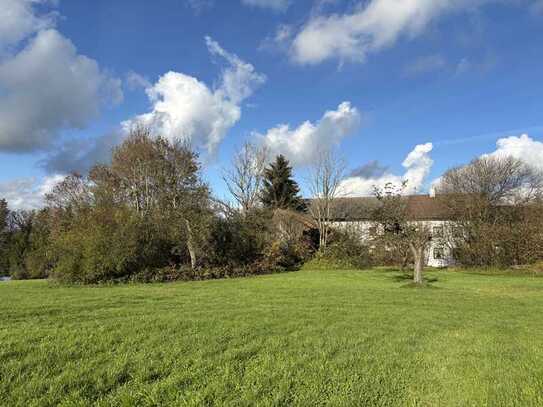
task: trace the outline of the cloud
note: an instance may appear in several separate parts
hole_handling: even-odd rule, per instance
[[[67,174],[75,172],[82,174],[87,173],[95,164],[109,164],[111,160],[112,152],[115,147],[122,142],[124,135],[120,132],[111,132],[100,137],[91,139],[87,138],[78,138],[67,140],[44,159],[39,162],[40,166],[49,174]]]
[[[284,12],[288,8],[291,3],[291,0],[241,0],[242,5],[266,9],[270,9],[277,12]],[[198,15],[212,8],[215,4],[215,0],[185,0],[185,4],[192,9],[194,13]]]
[[[44,201],[45,195],[51,192],[55,185],[63,180],[65,176],[57,175],[54,175],[43,178],[39,183],[36,178],[26,178],[18,179],[6,182],[0,183],[0,199],[4,198],[7,200],[9,208],[13,210],[25,210],[38,209],[44,206]]]
[[[127,75],[126,76],[126,84],[129,89],[132,90],[140,89],[140,88],[144,89],[152,86],[152,85],[149,80],[145,77],[133,71],[129,71]]]
[[[499,157],[510,156],[521,160],[531,166],[540,170],[543,170],[543,142],[535,140],[526,134],[518,136],[512,136],[498,139],[496,143],[497,149],[491,153],[483,155],[487,157],[490,156]]]
[[[293,39],[290,50],[292,59],[298,64],[317,64],[329,59],[336,58],[342,62],[347,61],[360,62],[364,61],[369,53],[377,51],[393,45],[399,38],[404,36],[410,38],[417,36],[433,21],[445,14],[474,8],[488,2],[497,0],[411,0],[407,1],[389,0],[371,0],[364,8],[361,3],[351,13],[343,14],[319,15],[312,16]]]
[[[418,145],[409,153],[401,165],[406,169],[404,175],[396,175],[391,173],[386,170],[382,171],[383,167],[377,166],[382,170],[377,172],[363,173],[345,178],[340,185],[340,189],[344,195],[351,196],[369,196],[373,195],[374,187],[383,188],[388,182],[398,186],[405,182],[407,183],[404,193],[409,194],[420,193],[424,186],[425,181],[433,165],[433,161],[429,155],[433,148],[432,142]]]
[[[177,139],[189,142],[196,147],[204,147],[212,156],[230,128],[236,124],[241,116],[241,103],[247,98],[251,96],[256,89],[264,83],[266,79],[264,75],[257,73],[252,65],[243,61],[235,55],[226,51],[215,41],[206,36],[206,43],[211,54],[226,61],[227,66],[223,69],[217,89],[211,89],[206,84],[191,76],[176,72],[169,72],[160,77],[157,82],[146,87],[146,92],[152,105],[152,110],[122,123],[125,132],[137,125],[143,125],[152,129],[155,133],[172,140]]]
[[[389,168],[388,166],[381,165],[377,160],[373,160],[355,169],[349,174],[349,177],[359,177],[369,179],[373,179],[380,178],[388,172]]]
[[[212,155],[228,131],[241,118],[241,103],[252,94],[255,89],[265,81],[265,76],[257,73],[252,65],[245,62],[235,55],[227,52],[215,41],[206,36],[206,42],[211,55],[227,62],[222,72],[216,89],[212,89],[195,78],[178,72],[169,72],[161,76],[156,83],[152,83],[146,78],[134,72],[129,72],[126,77],[126,84],[132,90],[144,88],[152,105],[152,110],[121,123],[121,130],[105,134],[98,138],[81,138],[67,140],[48,155],[39,164],[49,173],[69,173],[75,171],[85,174],[95,163],[109,163],[112,149],[121,142],[130,130],[137,125],[149,126],[157,135],[161,135],[171,140],[180,139],[188,142],[197,147],[203,147]]]
[[[444,57],[440,55],[430,55],[426,56],[420,57],[405,66],[404,71],[405,76],[416,76],[432,72],[439,71],[446,67],[447,63]]]
[[[52,13],[39,16],[35,15],[33,8],[34,5],[48,3],[48,0],[2,0],[0,10],[0,21],[3,21],[0,25],[0,55],[9,50],[9,48],[17,44],[29,36],[41,30],[50,28],[55,25],[56,14]]]
[[[292,0],[241,0],[242,4],[250,6],[264,8],[268,8],[277,11],[285,11],[289,6]]]
[[[277,28],[274,34],[268,36],[262,40],[259,46],[259,50],[270,51],[275,51],[288,52],[289,47],[289,43],[294,33],[293,26],[285,24],[280,24]]]
[[[51,148],[63,129],[82,129],[98,115],[103,105],[119,103],[122,99],[121,81],[104,72],[94,60],[79,54],[73,43],[53,28],[47,28],[53,23],[32,14],[32,7],[37,1],[23,0],[17,1],[7,0],[7,14],[14,12],[16,17],[24,9],[24,17],[14,18],[12,24],[19,28],[18,34],[12,36],[10,41],[21,40],[26,35],[31,35],[18,52],[0,58],[0,150],[8,152],[25,152],[45,150]],[[34,21],[38,25],[31,28],[27,27],[28,21]],[[1,12],[6,13],[5,5]]]
[[[235,55],[226,51],[215,41],[210,37],[206,35],[205,39],[210,53],[214,56],[218,56],[223,58],[227,61],[229,65],[222,73],[221,83],[217,92],[233,102],[238,104],[250,96],[251,96],[255,89],[261,85],[266,81],[266,77],[262,74],[256,72],[254,66],[243,61]]]
[[[489,157],[512,157],[520,160],[539,171],[543,171],[543,142],[535,140],[526,134],[524,134],[517,136],[512,136],[500,138],[496,141],[496,148],[493,152],[481,155],[482,158]],[[441,176],[431,182],[431,193],[435,193],[441,182]]]
[[[360,114],[356,108],[352,107],[349,102],[343,102],[338,106],[337,110],[327,111],[315,125],[308,120],[292,130],[288,124],[282,124],[267,131],[266,134],[255,134],[270,151],[274,155],[283,154],[290,160],[293,165],[299,166],[311,164],[323,146],[327,147],[337,145],[347,136],[353,133],[358,127],[360,123]]]

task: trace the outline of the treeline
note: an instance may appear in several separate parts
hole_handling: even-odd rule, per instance
[[[32,212],[20,211],[10,212],[2,200],[1,270],[15,278],[50,278],[69,283],[99,283],[109,281],[164,281],[178,279],[201,279],[266,273],[297,269],[315,248],[309,236],[301,230],[294,234],[285,232],[276,218],[281,211],[287,213],[303,210],[303,202],[287,161],[281,156],[259,175],[258,199],[241,209],[213,198],[209,188],[203,180],[197,154],[186,145],[151,136],[146,129],[137,129],[112,153],[111,165],[96,165],[87,176],[71,174],[46,197],[46,208]]]
[[[282,155],[271,159],[265,149],[249,144],[238,150],[222,179],[235,202],[231,204],[215,198],[203,178],[198,155],[187,145],[153,136],[147,129],[138,128],[112,152],[111,165],[96,165],[86,176],[73,174],[65,178],[46,198],[46,206],[38,211],[10,211],[5,201],[0,200],[0,273],[18,279],[49,277],[62,282],[87,284],[109,282],[191,280],[253,275],[298,269],[307,260],[316,259],[327,267],[362,268],[378,265],[389,265],[414,268],[414,282],[423,283],[422,270],[433,242],[447,246],[457,263],[467,267],[508,267],[534,264],[543,260],[543,175],[520,160],[509,157],[484,157],[445,172],[436,188],[435,203],[440,206],[445,224],[439,237],[435,233],[431,223],[413,218],[408,209],[403,185],[391,185],[375,190],[374,206],[366,210],[372,226],[362,231],[356,221],[348,227],[334,226],[336,205],[344,192],[341,188],[345,168],[341,159],[331,151],[322,152],[310,168],[308,182],[312,200],[303,200],[288,161]]]

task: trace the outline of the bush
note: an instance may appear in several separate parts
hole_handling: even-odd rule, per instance
[[[361,269],[366,268],[372,264],[369,248],[354,234],[335,230],[333,235],[328,245],[325,250],[319,250],[316,255],[315,259],[318,263],[325,264],[329,267],[336,268],[350,268]]]
[[[265,250],[271,238],[270,224],[271,220],[271,215],[270,211],[257,209],[252,211],[245,215],[235,213],[225,218],[217,216],[212,223],[209,241],[207,245],[205,260],[205,266],[209,268],[226,266],[231,267],[236,267],[249,265],[261,261]]]
[[[154,270],[167,266],[171,257],[172,245],[167,241],[157,226],[123,208],[100,208],[79,215],[77,221],[68,228],[57,234],[52,240],[52,250],[55,265],[51,277],[63,282],[74,283],[100,283],[108,281],[124,281],[130,279],[131,275],[141,270]]]
[[[264,255],[259,267],[270,272],[292,271],[297,270],[311,257],[312,251],[310,244],[304,240],[274,240],[265,248]]]
[[[151,270],[143,270],[132,275],[128,281],[142,283],[170,282],[177,281],[195,281],[244,277],[267,274],[271,273],[270,269],[264,268],[261,263],[254,263],[254,264],[242,266],[202,267],[193,269],[185,265],[178,267],[172,266]]]

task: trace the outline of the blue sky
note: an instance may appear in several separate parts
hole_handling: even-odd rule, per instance
[[[55,179],[71,170],[84,170],[96,160],[103,160],[110,148],[121,140],[127,126],[142,121],[170,137],[188,138],[202,152],[206,176],[218,195],[225,194],[219,174],[237,147],[247,140],[266,145],[275,153],[284,153],[291,159],[300,177],[319,147],[339,146],[353,172],[346,181],[355,195],[366,194],[371,184],[408,177],[414,192],[424,192],[445,169],[484,154],[512,154],[539,166],[543,163],[543,100],[541,96],[543,73],[543,2],[539,0],[302,0],[106,0],[0,0],[0,53],[0,193],[18,207],[39,206],[42,195]],[[377,166],[364,166],[376,160],[381,171],[370,171]]]

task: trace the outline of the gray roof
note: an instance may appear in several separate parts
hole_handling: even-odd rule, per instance
[[[331,220],[336,221],[353,221],[372,220],[374,211],[379,207],[380,201],[374,197],[354,197],[352,198],[338,198],[333,201]],[[442,200],[426,195],[410,195],[403,198],[407,200],[407,212],[409,220],[446,220],[451,219],[451,214]],[[308,200],[308,204],[311,205],[311,200]]]

